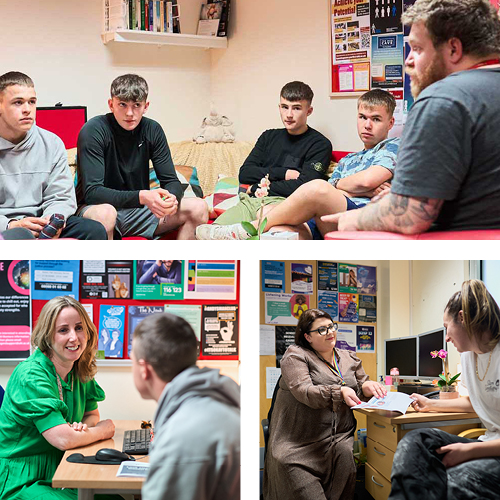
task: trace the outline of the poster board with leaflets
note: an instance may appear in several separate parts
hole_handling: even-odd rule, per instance
[[[99,357],[109,360],[118,359],[128,359],[135,326],[147,315],[145,311],[150,313],[166,311],[186,319],[193,328],[200,344],[204,341],[208,344],[201,331],[202,313],[202,306],[214,304],[221,308],[229,306],[237,311],[233,314],[232,334],[229,344],[221,345],[229,339],[221,337],[220,347],[231,347],[230,351],[226,350],[219,352],[207,348],[204,352],[200,349],[198,360],[213,361],[231,361],[239,359],[239,318],[240,284],[239,261],[232,261],[234,280],[232,293],[235,299],[228,300],[216,293],[210,295],[212,299],[200,298],[182,298],[178,300],[168,299],[142,299],[106,297],[84,298],[80,300],[98,330],[100,336]],[[23,351],[20,357],[25,358],[29,356],[29,338],[31,330],[29,319],[35,324],[42,309],[47,300],[30,300],[28,295],[27,321],[25,323],[27,343],[27,349]],[[108,267],[96,267],[100,263],[85,261],[90,264],[86,268],[87,276],[94,276],[99,274],[99,269],[112,269]],[[137,261],[112,261],[125,263],[123,267],[131,271]],[[227,322],[221,325],[221,329],[224,333],[231,327]],[[127,276],[132,276],[129,272],[119,273],[120,282]],[[108,274],[112,282],[115,278],[116,267]],[[29,261],[25,261],[28,268],[26,277],[29,291]],[[82,293],[82,284],[89,280],[80,279],[80,293]],[[99,283],[105,284],[105,280],[99,278]],[[83,265],[81,265],[82,272],[79,277],[83,278]],[[188,261],[180,261],[182,266]],[[109,293],[109,282],[106,286]],[[84,262],[78,261],[79,266]],[[211,261],[213,265],[218,261]],[[113,333],[117,338],[113,340]],[[112,345],[106,346],[111,341]],[[29,309],[31,304],[31,316]]]

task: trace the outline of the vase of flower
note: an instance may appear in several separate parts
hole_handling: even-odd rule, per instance
[[[443,349],[437,351],[433,351],[429,354],[434,358],[438,357],[442,359],[443,367],[443,372],[439,376],[437,383],[440,389],[440,399],[454,399],[460,397],[459,393],[456,389],[456,382],[461,373],[459,373],[451,377],[449,372],[447,356],[448,352]]]

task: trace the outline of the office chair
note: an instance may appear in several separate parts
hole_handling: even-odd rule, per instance
[[[261,423],[263,431],[265,447],[264,448],[264,461],[267,453],[268,442],[269,436],[269,427],[274,406],[279,388],[279,384],[281,379],[281,374],[275,386],[273,393],[272,399],[271,406],[269,410],[267,418],[262,420]]]

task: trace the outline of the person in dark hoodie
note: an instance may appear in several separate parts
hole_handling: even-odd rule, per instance
[[[219,374],[218,370],[197,367],[197,338],[190,324],[180,317],[165,312],[144,318],[134,331],[131,355],[134,384],[143,398],[157,400],[158,406],[154,420],[155,429],[150,451],[150,470],[141,492],[143,500],[160,500],[166,498],[189,500],[238,500],[240,496],[240,388],[232,379]]]
[[[6,239],[20,239],[37,238],[49,222],[52,215],[59,214],[65,218],[65,225],[56,233],[55,237],[82,239],[106,239],[106,233],[103,225],[96,221],[84,220],[73,216],[77,208],[73,181],[69,168],[65,147],[61,139],[54,134],[36,126],[35,122],[37,97],[32,79],[23,73],[13,71],[0,75],[0,231]]]

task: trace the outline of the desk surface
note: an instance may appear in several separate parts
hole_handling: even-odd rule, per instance
[[[409,408],[406,414],[402,415],[401,413],[397,412],[383,410],[361,409],[353,410],[368,416],[374,416],[390,424],[401,424],[418,423],[442,421],[462,420],[467,419],[478,419],[477,414],[474,412],[451,413],[447,412],[440,413],[436,412],[416,412],[413,408]]]
[[[85,488],[122,490],[126,489],[135,490],[140,490],[144,481],[144,478],[116,477],[119,465],[107,465],[72,463],[65,460],[68,456],[76,452],[81,453],[85,456],[95,455],[98,450],[102,448],[112,448],[122,451],[123,439],[125,430],[139,429],[141,421],[123,421],[114,421],[115,425],[115,436],[111,439],[100,441],[86,446],[71,450],[66,451],[62,460],[57,469],[52,481],[52,486],[56,488]],[[144,458],[139,462],[148,462],[149,458]],[[142,455],[135,458],[145,457]]]

